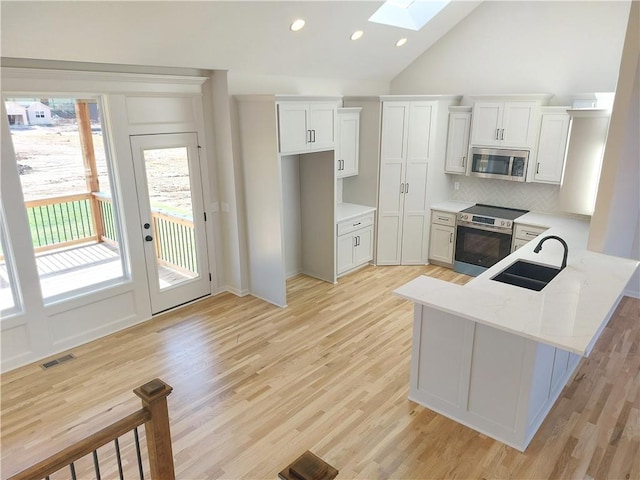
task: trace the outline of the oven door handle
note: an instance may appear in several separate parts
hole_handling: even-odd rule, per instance
[[[509,235],[512,235],[512,228],[507,228],[491,226],[480,225],[475,223],[460,221],[458,221],[457,224],[458,227],[465,227],[480,230],[498,233]]]

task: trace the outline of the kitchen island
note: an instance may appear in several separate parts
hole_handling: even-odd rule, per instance
[[[409,399],[515,448],[524,451],[575,370],[582,356],[588,356],[615,309],[631,277],[636,273],[638,261],[589,252],[586,248],[589,224],[584,220],[531,213],[517,220],[550,228],[543,235],[525,245],[464,286],[422,276],[397,289],[394,293],[414,302],[414,326]],[[554,266],[560,266],[564,250],[559,242],[547,240],[539,254],[534,253],[534,248],[542,238],[549,235],[561,236],[570,247],[567,266],[542,291],[535,291],[491,280],[500,272],[519,259]]]

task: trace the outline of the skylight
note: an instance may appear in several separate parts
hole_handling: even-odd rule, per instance
[[[372,22],[418,31],[429,21],[433,18],[448,4],[450,0],[437,1],[425,0],[387,0],[368,20]]]

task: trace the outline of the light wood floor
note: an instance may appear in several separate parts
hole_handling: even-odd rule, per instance
[[[525,453],[519,452],[407,400],[412,327],[412,304],[393,296],[390,291],[422,273],[463,284],[469,278],[438,267],[369,267],[342,278],[336,286],[300,275],[289,282],[289,308],[280,309],[256,299],[222,294],[70,351],[78,358],[45,371],[35,364],[2,375],[2,478],[6,477],[140,406],[131,389],[157,376],[175,387],[169,403],[177,479],[275,479],[277,472],[308,448],[341,471],[337,479],[479,478],[565,478],[640,479],[639,322],[640,300],[625,298],[588,359],[583,359],[574,381],[568,385]]]

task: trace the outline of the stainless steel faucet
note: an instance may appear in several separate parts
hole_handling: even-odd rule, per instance
[[[563,245],[564,249],[564,254],[562,263],[560,269],[561,270],[565,268],[567,264],[568,250],[568,246],[566,242],[561,238],[552,234],[551,236],[547,236],[541,239],[540,241],[534,249],[534,253],[538,253],[542,250],[542,246],[545,241],[550,239],[554,239],[559,241]]]

